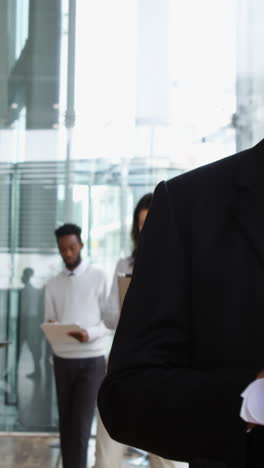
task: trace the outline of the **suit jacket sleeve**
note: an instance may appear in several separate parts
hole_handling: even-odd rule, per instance
[[[247,372],[214,370],[208,371],[192,368],[192,340],[195,332],[192,328],[191,277],[190,252],[186,252],[182,231],[179,226],[167,184],[163,182],[156,187],[152,206],[142,231],[139,249],[130,286],[124,302],[110,357],[108,374],[99,392],[98,404],[102,419],[111,437],[121,442],[138,447],[168,458],[185,461],[195,458],[230,459],[230,453],[224,454],[224,446],[230,447],[230,432],[226,430],[227,425],[232,425],[231,429],[241,437],[233,442],[234,457],[243,456],[244,427],[239,417],[240,393],[252,377]],[[216,440],[216,434],[221,434],[221,440]]]

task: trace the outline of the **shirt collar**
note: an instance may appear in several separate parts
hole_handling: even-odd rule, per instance
[[[78,276],[84,272],[88,265],[88,262],[86,260],[82,260],[80,264],[73,270],[69,270],[68,268],[65,268],[64,272],[66,276]]]

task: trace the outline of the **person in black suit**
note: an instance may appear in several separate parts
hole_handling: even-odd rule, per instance
[[[150,211],[143,229],[130,287],[126,296],[110,356],[108,372],[99,392],[98,404],[102,419],[111,437],[118,441],[141,448],[171,459],[189,462],[191,467],[256,468],[263,467],[262,447],[264,442],[263,427],[257,426],[247,433],[247,425],[240,417],[241,393],[250,382],[254,380],[264,365],[264,139],[254,147],[224,159],[181,175],[157,186]]]

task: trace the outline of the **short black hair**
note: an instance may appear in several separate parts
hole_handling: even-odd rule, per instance
[[[57,239],[57,240],[62,237],[68,235],[75,235],[78,239],[81,243],[82,242],[81,237],[81,228],[75,224],[71,223],[65,223],[65,224],[56,229],[54,232]]]

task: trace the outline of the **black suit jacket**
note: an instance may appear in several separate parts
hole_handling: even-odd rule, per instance
[[[142,232],[139,250],[130,287],[126,296],[110,357],[108,373],[99,393],[98,403],[102,419],[112,438],[125,443],[142,448],[168,458],[185,461],[201,458],[227,461],[240,468],[244,467],[246,442],[246,424],[240,419],[241,392],[264,366],[264,140],[253,148],[161,183],[156,188],[153,203]]]

